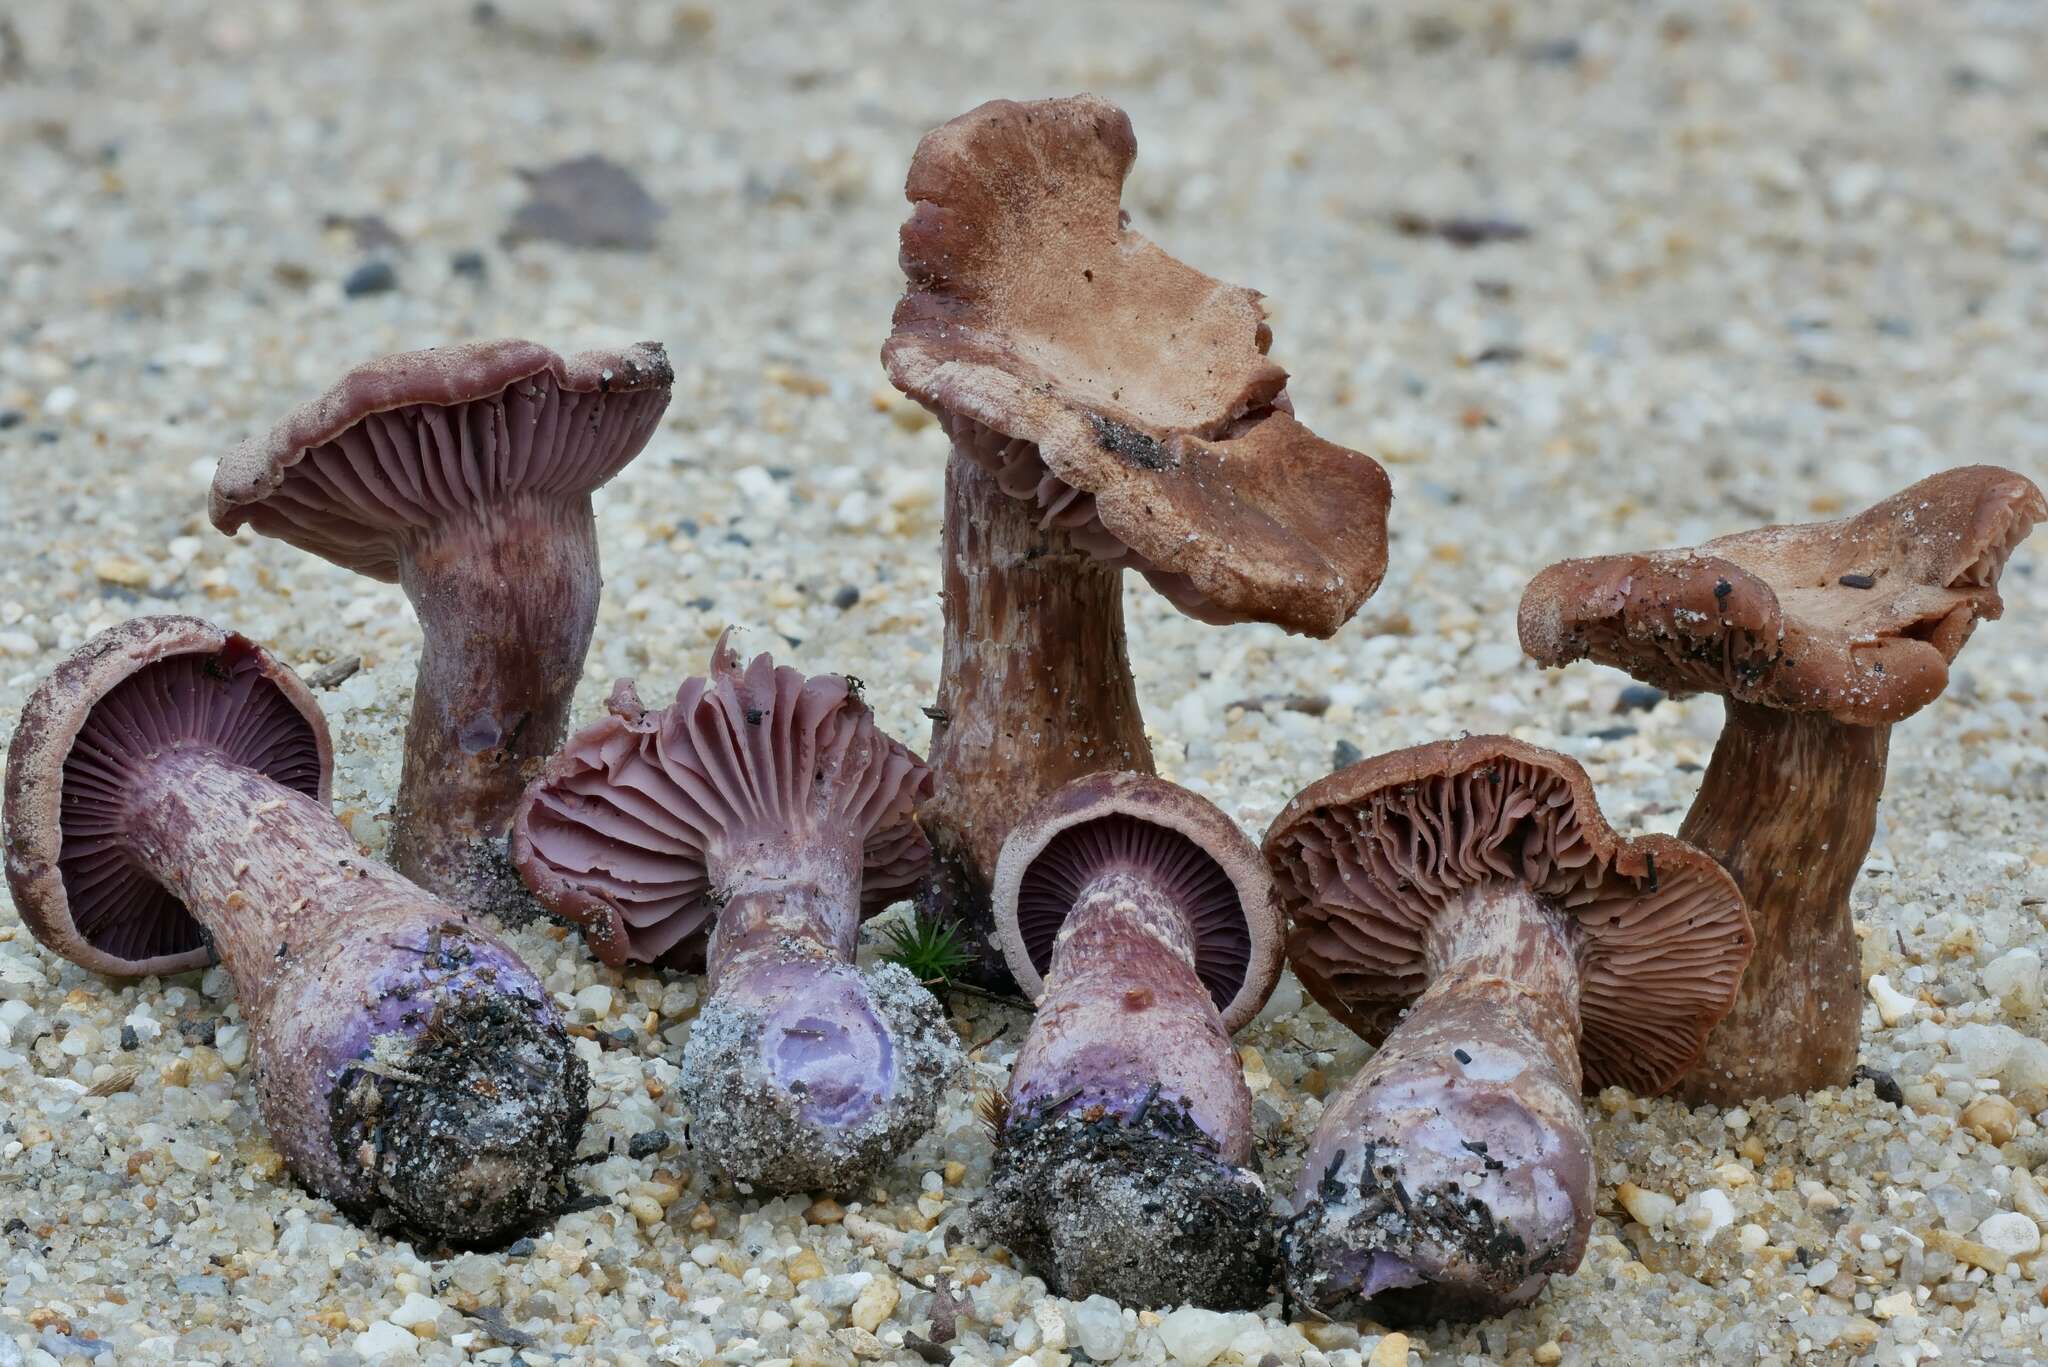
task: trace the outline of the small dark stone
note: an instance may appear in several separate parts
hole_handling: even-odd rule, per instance
[[[727,543],[750,548],[753,544],[747,536],[737,531],[729,531],[724,538]]]
[[[56,444],[61,438],[60,432],[54,429],[40,429],[35,434],[35,439],[39,444],[48,445]]]
[[[396,289],[398,282],[397,272],[389,261],[379,258],[364,262],[349,273],[344,279],[342,286],[345,296],[353,298],[388,292]]]
[[[122,1052],[135,1052],[139,1047],[139,1038],[134,1027],[124,1024],[121,1028],[119,1038],[119,1046]]]
[[[1666,694],[1658,688],[1643,684],[1629,684],[1620,690],[1613,710],[1617,713],[1652,710],[1665,699]]]
[[[641,1159],[666,1151],[672,1144],[671,1136],[665,1131],[657,1129],[636,1134],[629,1139],[628,1148],[628,1157],[635,1159]]]
[[[1340,769],[1356,763],[1363,759],[1363,752],[1357,745],[1348,740],[1338,740],[1333,749],[1333,766]]]
[[[1629,737],[1637,734],[1637,728],[1625,725],[1605,728],[1589,733],[1592,738],[1605,741],[1613,741]]]
[[[535,1252],[536,1244],[532,1238],[522,1237],[508,1246],[505,1251],[508,1257],[529,1257]]]
[[[1469,1065],[1471,1061],[1470,1053],[1462,1048],[1458,1048],[1453,1050],[1454,1056],[1461,1065]]]
[[[944,1367],[952,1361],[952,1349],[921,1336],[913,1331],[905,1334],[903,1342],[905,1347],[915,1354],[922,1360],[937,1367]]]
[[[179,1023],[180,1033],[188,1043],[209,1046],[214,1044],[218,1021],[210,1017],[201,1019],[187,1019]]]
[[[693,519],[681,519],[677,526],[680,534],[694,537],[700,532],[700,524]]]
[[[1582,54],[1582,44],[1578,38],[1567,36],[1539,41],[1531,44],[1525,49],[1526,57],[1533,63],[1552,65],[1572,65],[1578,62]]]
[[[1854,1082],[1869,1082],[1877,1099],[1893,1106],[1904,1106],[1904,1098],[1900,1086],[1889,1072],[1859,1065],[1852,1076]]]
[[[25,421],[25,413],[17,409],[0,410],[0,431],[11,429]]]
[[[1875,587],[1876,579],[1871,575],[1859,573],[1841,575],[1837,581],[1841,586],[1856,589],[1868,590]]]
[[[19,1218],[11,1218],[6,1223],[4,1227],[0,1227],[0,1233],[11,1235],[27,1228],[26,1222]]]
[[[851,608],[859,602],[861,595],[861,590],[857,586],[847,585],[839,589],[833,596],[832,603],[838,609],[843,611]]]
[[[451,258],[450,269],[456,275],[470,278],[481,282],[488,276],[488,268],[486,259],[480,251],[471,249],[458,252]]]
[[[656,226],[666,213],[629,169],[600,155],[590,154],[538,168],[518,171],[528,188],[528,200],[518,208],[503,240],[509,245],[529,240],[548,240],[574,247],[648,252],[656,245]]]
[[[687,606],[699,611],[710,611],[715,605],[714,600],[707,596],[700,596],[687,601]]]

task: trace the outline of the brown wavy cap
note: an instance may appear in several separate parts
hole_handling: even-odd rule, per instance
[[[1208,858],[1215,875],[1203,907],[1194,909],[1197,971],[1211,988],[1226,1029],[1233,1033],[1251,1021],[1265,1005],[1279,976],[1283,959],[1283,925],[1270,875],[1256,849],[1235,822],[1212,803],[1164,779],[1132,772],[1102,772],[1078,778],[1049,794],[1019,821],[1003,848],[990,890],[998,941],[1023,994],[1034,1001],[1044,990],[1041,962],[1048,962],[1064,912],[1028,927],[1020,921],[1021,894],[1035,862],[1063,831],[1107,818],[1124,817],[1178,835]]]
[[[1848,725],[1890,724],[1909,717],[1944,691],[1950,665],[1979,622],[2000,616],[1999,577],[2007,558],[2048,513],[2041,491],[2025,477],[1996,466],[1967,466],[1934,475],[1854,516],[1833,522],[1773,526],[1720,538],[1695,548],[1564,561],[1541,572],[1524,592],[1518,627],[1524,651],[1546,666],[1590,658],[1671,692],[1711,692],[1786,710],[1823,712]]]
[[[353,368],[324,394],[293,411],[266,435],[241,442],[220,459],[210,492],[212,524],[232,536],[244,523],[344,567],[390,583],[399,577],[396,536],[503,494],[563,498],[586,495],[616,474],[644,448],[666,406],[675,375],[662,346],[651,342],[563,357],[533,342],[508,338],[388,355]],[[353,452],[338,445],[372,416],[410,408],[457,411],[544,384],[562,396],[602,396],[576,413],[580,436],[546,448],[511,438],[491,415],[444,450],[445,467],[431,465],[422,451],[363,442]]]
[[[1570,758],[1501,736],[1480,736],[1404,749],[1354,764],[1311,785],[1289,802],[1266,835],[1263,849],[1290,920],[1289,959],[1305,987],[1332,1015],[1377,1044],[1427,985],[1424,946],[1428,923],[1464,889],[1489,881],[1523,882],[1575,920],[1581,937],[1581,1051],[1588,1090],[1616,1084],[1649,1096],[1671,1087],[1696,1058],[1709,1031],[1731,1008],[1754,943],[1746,909],[1732,878],[1707,855],[1670,836],[1618,837],[1605,822],[1585,772]]]
[[[213,954],[204,944],[174,953],[139,957],[103,949],[78,928],[65,878],[65,778],[74,743],[99,702],[122,683],[151,666],[182,656],[230,656],[253,667],[304,725],[295,775],[274,774],[326,805],[330,797],[332,758],[330,737],[318,705],[296,674],[259,645],[195,617],[169,615],[131,619],[88,640],[56,667],[27,698],[9,751],[4,798],[6,875],[16,907],[37,940],[57,954],[92,971],[116,977],[167,975],[207,966]],[[164,894],[138,870],[98,891],[107,896]]]
[[[1217,281],[1177,261],[1124,225],[1120,192],[1136,151],[1130,121],[1114,104],[1086,95],[1031,103],[992,101],[929,133],[918,146],[905,189],[916,208],[901,230],[901,261],[909,286],[882,354],[893,384],[948,422],[965,421],[1034,445],[1044,472],[1040,501],[1065,507],[1075,489],[1093,500],[1093,517],[1176,604],[1206,621],[1267,621],[1315,637],[1332,635],[1378,587],[1386,566],[1387,476],[1372,459],[1319,438],[1294,418],[1285,391],[1287,373],[1265,355],[1271,338],[1257,292]]]

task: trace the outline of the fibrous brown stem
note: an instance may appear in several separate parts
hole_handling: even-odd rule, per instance
[[[1126,652],[1119,570],[1087,555],[1058,528],[1041,528],[1032,503],[1010,497],[976,460],[956,449],[948,462],[944,549],[944,653],[930,758],[937,786],[919,816],[934,851],[933,872],[918,898],[920,914],[957,925],[979,965],[966,979],[993,990],[1015,990],[993,936],[988,887],[1001,847],[1022,814],[1053,789],[1080,775],[1107,770],[1154,772]]]
[[[1525,886],[1496,884],[1475,889],[1435,915],[1426,946],[1431,983],[1369,1063],[1330,1100],[1315,1134],[1297,1186],[1285,1253],[1289,1285],[1297,1297],[1327,1314],[1349,1314],[1372,1300],[1372,1316],[1390,1322],[1493,1314],[1533,1299],[1550,1274],[1572,1271],[1582,1257],[1594,1212],[1592,1153],[1580,1097],[1578,936],[1565,917]]]
[[[408,729],[391,846],[392,863],[406,876],[468,908],[502,913],[520,885],[503,856],[503,839],[525,782],[561,743],[595,622],[601,586],[594,520],[587,498],[568,502],[537,501],[494,511],[485,519],[453,522],[405,548],[401,581],[420,619],[425,641]]]
[[[1849,1084],[1855,1071],[1860,1021],[1860,961],[1850,908],[1850,893],[1873,838],[1885,777],[1890,727],[1843,725],[1823,714],[1794,712],[1728,700],[1726,724],[1679,837],[1719,859],[1734,878],[1749,906],[1756,946],[1733,1009],[1712,1032],[1699,1061],[1677,1088],[1687,1101],[1729,1104]]]

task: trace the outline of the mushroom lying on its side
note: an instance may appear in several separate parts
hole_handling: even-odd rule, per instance
[[[1546,666],[1591,658],[1667,690],[1723,694],[1728,720],[1679,837],[1719,858],[1734,876],[1754,916],[1759,948],[1737,1002],[1678,1091],[1689,1100],[1729,1104],[1849,1084],[1855,1068],[1861,1015],[1860,968],[1849,895],[1874,836],[1892,727],[1941,695],[1953,660],[1981,621],[2000,616],[1999,578],[2006,560],[2048,510],[2039,489],[2012,471],[1975,465],[1933,475],[1856,516],[1829,523],[1766,527],[1686,549],[1565,561],[1545,569],[1527,588],[1519,612],[1523,650]]]
[[[1184,613],[1208,623],[1266,622],[1322,638],[1334,634],[1376,589],[1386,566],[1387,475],[1372,459],[1319,438],[1295,418],[1257,292],[1223,284],[1173,259],[1126,225],[1120,192],[1137,150],[1128,117],[1104,100],[1083,96],[1027,103],[992,101],[929,133],[918,146],[905,187],[915,209],[901,231],[901,262],[909,284],[882,355],[892,383],[933,413],[950,439],[944,539],[944,650],[931,756],[937,790],[920,814],[934,847],[933,875],[918,899],[922,915],[957,926],[976,953],[983,986],[1006,986],[987,897],[997,853],[1022,812],[1065,781],[1101,770],[1151,771],[1151,757],[1125,650],[1121,571],[1134,568]]]
[[[1289,957],[1305,988],[1338,1018],[1381,1048],[1327,1103],[1299,1179],[1282,1249],[1287,1285],[1300,1303],[1330,1315],[1365,1314],[1388,1323],[1483,1316],[1528,1303],[1551,1275],[1578,1267],[1594,1216],[1594,1165],[1579,1092],[1615,1084],[1652,1096],[1680,1077],[1733,999],[1752,942],[1742,901],[1730,877],[1706,855],[1670,837],[1618,838],[1604,822],[1585,774],[1572,760],[1504,737],[1477,737],[1402,750],[1353,765],[1310,786],[1289,803],[1267,834],[1264,851],[1291,922]]]
[[[628,682],[614,687],[609,716],[578,733],[528,790],[515,819],[511,847],[515,863],[547,908],[580,924],[593,951],[608,963],[708,964],[710,997],[692,1028],[680,1065],[695,1145],[713,1167],[772,1190],[843,1189],[871,1174],[930,1127],[943,1085],[961,1061],[958,1043],[931,995],[899,965],[854,966],[859,923],[901,897],[924,870],[930,853],[912,813],[931,781],[923,761],[881,731],[845,676],[806,677],[761,655],[744,668],[720,639],[707,677],[685,681],[668,709],[646,710]]]
[[[27,702],[9,755],[6,785],[6,873],[18,908],[40,942],[82,967],[133,978],[197,968],[217,950],[250,1026],[261,1109],[273,1142],[299,1180],[358,1219],[395,1222],[427,1238],[473,1244],[507,1237],[558,1207],[586,1113],[588,1078],[540,982],[516,955],[468,916],[365,857],[326,807],[332,755],[323,718],[302,683],[262,647],[193,618],[138,618],[91,639],[42,682]]]
[[[403,586],[425,634],[391,836],[391,858],[400,872],[464,906],[503,915],[525,900],[505,861],[502,839],[527,777],[561,742],[595,622],[602,581],[590,495],[640,453],[667,407],[674,374],[661,347],[651,343],[565,359],[534,343],[507,340],[392,355],[359,366],[263,437],[243,443],[222,458],[212,485],[211,520],[228,535],[246,523],[347,569]]]
[[[1073,1298],[1099,1294],[1133,1305],[1247,1306],[1263,1301],[1272,1275],[1272,1219],[1264,1184],[1251,1172],[1251,1100],[1230,1035],[1260,1011],[1281,970],[1280,927],[1269,878],[1251,842],[1213,805],[1161,779],[1126,773],[1088,776],[1061,787],[1025,815],[1003,848],[993,890],[1000,940],[1015,976],[1037,1000],[1038,1012],[1017,1058],[997,1127],[994,1173],[975,1215],[987,1234],[1012,1248],[1056,1293]]]

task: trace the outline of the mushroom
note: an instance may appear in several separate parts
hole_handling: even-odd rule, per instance
[[[217,951],[251,1031],[259,1104],[273,1142],[299,1180],[358,1220],[463,1244],[503,1239],[559,1207],[587,1111],[588,1076],[542,986],[524,962],[467,915],[366,857],[328,810],[331,742],[316,703],[295,675],[254,642],[187,616],[136,619],[89,639],[41,683],[27,701],[9,754],[5,795],[7,880],[24,921],[46,947],[87,969],[121,978],[166,975],[204,966]]]
[[[913,158],[905,192],[916,207],[901,231],[901,262],[909,283],[882,354],[893,384],[933,413],[949,440],[943,561],[944,649],[931,755],[937,790],[920,814],[935,851],[933,878],[920,895],[920,913],[959,925],[980,960],[984,986],[1008,982],[993,945],[987,883],[1002,843],[1023,811],[1065,781],[1097,771],[1153,769],[1125,647],[1120,571],[1134,568],[1183,612],[1206,623],[1265,622],[1321,638],[1333,635],[1377,588],[1385,568],[1389,480],[1374,460],[1320,439],[1295,419],[1257,292],[1223,284],[1182,264],[1127,227],[1119,196],[1136,148],[1128,117],[1103,99],[1083,96],[1031,103],[990,102],[926,135]]]
[[[974,1214],[986,1234],[1013,1249],[1056,1293],[1076,1299],[1099,1293],[1132,1305],[1248,1306],[1263,1300],[1272,1276],[1273,1222],[1263,1182],[1252,1172],[1251,1100],[1230,1035],[1254,1018],[1271,992],[1281,967],[1281,929],[1269,876],[1250,840],[1214,805],[1162,779],[1126,772],[1089,775],[1057,789],[1024,815],[1003,847],[992,889],[1000,942],[1012,973],[1039,1007],[1003,1098],[990,1117],[997,1135],[993,1176]]]
[[[1872,840],[1885,778],[1889,730],[1941,694],[1952,662],[1980,620],[2000,616],[1999,577],[2006,560],[2048,508],[2036,486],[2009,470],[1973,465],[1934,475],[1850,518],[1824,523],[1766,527],[1685,549],[1564,561],[1541,572],[1524,593],[1518,622],[1523,649],[1545,666],[1594,659],[1669,691],[1723,694],[1725,727],[1679,835],[1728,867],[1753,911],[1759,948],[1736,1004],[1679,1090],[1688,1101],[1727,1104],[1849,1084],[1855,1069],[1860,1019],[1860,964],[1849,895]]]
[[[1732,1002],[1752,944],[1744,907],[1732,879],[1705,854],[1669,836],[1620,839],[1605,823],[1585,773],[1571,759],[1504,737],[1480,736],[1405,749],[1345,767],[1295,796],[1270,828],[1263,847],[1290,922],[1289,960],[1310,995],[1380,1049],[1327,1103],[1301,1171],[1281,1245],[1286,1284],[1299,1302],[1329,1315],[1364,1314],[1389,1323],[1490,1315],[1531,1301],[1552,1273],[1570,1273],[1581,1261],[1594,1215],[1594,1164],[1579,1092],[1616,1084],[1652,1096],[1677,1080]]]
[[[960,1064],[960,1050],[935,1000],[904,968],[892,963],[856,968],[858,925],[913,887],[930,855],[912,811],[931,783],[925,763],[878,729],[854,682],[837,674],[806,677],[759,654],[745,669],[720,638],[707,677],[687,680],[668,709],[645,710],[629,681],[614,686],[607,717],[578,733],[528,789],[513,824],[511,857],[545,907],[580,924],[593,951],[607,963],[708,964],[709,996],[681,1056],[682,1087],[697,1150],[727,1175],[773,1190],[845,1189],[870,1175],[930,1127],[943,1085]]]
[[[472,909],[516,914],[520,886],[505,864],[502,838],[525,781],[561,741],[594,624],[602,584],[590,494],[639,454],[667,406],[674,375],[661,346],[650,343],[566,359],[531,342],[498,340],[387,356],[350,370],[328,393],[290,414],[266,436],[244,442],[221,459],[211,490],[211,517],[229,535],[245,524],[370,578],[402,584],[425,633],[391,835],[391,860],[407,876]]]

